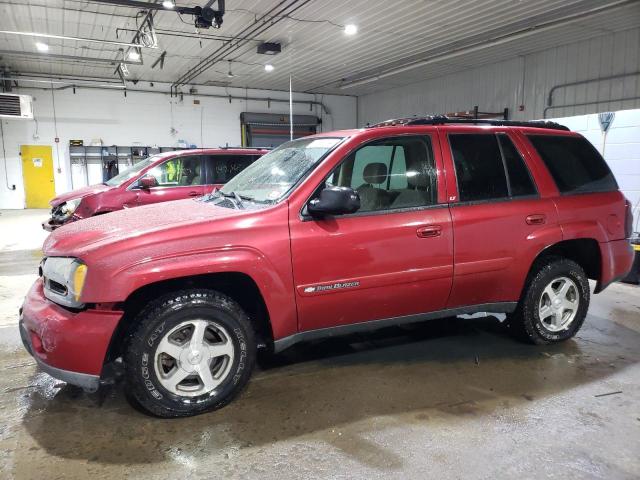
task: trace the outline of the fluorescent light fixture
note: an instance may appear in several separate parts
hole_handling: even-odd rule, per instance
[[[50,47],[46,44],[41,42],[36,42],[35,45],[38,51],[43,52],[48,52],[49,48]]]
[[[271,64],[267,64],[264,66],[264,70],[267,72],[272,72],[274,70],[274,66]]]
[[[140,59],[140,55],[137,51],[133,50],[131,50],[128,54],[128,59],[133,60],[131,61],[136,61]]]
[[[347,35],[354,35],[358,32],[358,28],[357,25],[353,24],[346,24],[344,28],[344,33]]]
[[[169,0],[166,0],[162,2],[162,6],[166,9],[172,9],[175,7],[175,3],[173,1]]]

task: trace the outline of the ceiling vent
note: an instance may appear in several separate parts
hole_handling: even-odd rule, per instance
[[[266,42],[258,45],[257,48],[257,53],[267,55],[275,55],[281,52],[281,43],[272,43]]]
[[[0,118],[12,118],[33,119],[32,96],[27,95],[8,94],[4,93],[0,95]]]

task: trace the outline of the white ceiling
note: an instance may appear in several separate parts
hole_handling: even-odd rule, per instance
[[[229,63],[225,60],[215,64],[188,84],[226,83],[230,86],[283,90],[288,89],[289,74],[293,74],[294,90],[359,95],[457,71],[640,25],[640,1],[598,0],[482,0],[412,0],[392,1],[370,0],[300,0],[301,7],[292,15],[296,20],[286,17],[231,54],[233,78],[228,78]],[[225,43],[218,36],[231,37],[238,34],[259,16],[279,4],[281,0],[226,0],[227,11],[222,28],[196,31],[190,16],[179,17],[174,11],[160,11],[155,14],[159,48],[143,50],[143,65],[129,65],[130,80],[172,83]],[[32,32],[106,40],[130,42],[136,28],[136,8],[106,5],[86,0],[0,0],[0,30]],[[0,33],[0,64],[22,74],[41,74],[45,76],[95,77],[111,81],[118,80],[113,64],[52,57],[56,55],[113,60],[120,57],[116,45],[74,40],[44,39]],[[255,50],[260,40],[282,42],[283,52],[276,56],[258,55]],[[11,54],[6,51],[38,54],[34,44],[38,39],[50,45],[49,54],[39,57]],[[347,37],[339,26],[354,22],[360,30],[356,36]],[[394,74],[393,68],[430,59],[425,65]],[[166,57],[163,69],[150,67],[165,49]],[[178,0],[180,6],[203,5],[204,1]],[[263,68],[264,63],[272,63],[276,69],[268,74]],[[589,14],[589,10],[604,8],[600,13]],[[355,86],[341,88],[355,81]]]

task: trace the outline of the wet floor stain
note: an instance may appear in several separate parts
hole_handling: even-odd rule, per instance
[[[0,251],[0,276],[11,276],[26,275],[30,274],[37,275],[38,267],[43,255],[41,249],[33,249],[31,250],[4,250]]]
[[[41,374],[13,339],[0,342],[0,456],[3,478],[86,478],[87,473],[99,478],[131,477],[136,478],[386,478],[390,475],[420,478],[420,468],[442,473],[475,470],[474,459],[460,463],[457,451],[466,444],[493,456],[492,448],[509,449],[515,436],[523,444],[537,442],[531,437],[547,430],[556,431],[558,444],[565,444],[559,435],[570,428],[584,433],[617,430],[617,440],[596,459],[585,450],[578,460],[561,449],[553,453],[554,437],[546,440],[558,468],[570,473],[600,471],[618,478],[640,473],[637,454],[637,425],[620,430],[621,418],[638,406],[639,386],[629,381],[629,375],[640,373],[640,333],[592,315],[577,339],[552,347],[537,347],[514,342],[493,318],[430,322],[412,330],[388,329],[372,334],[300,345],[272,358],[262,358],[259,369],[242,396],[223,410],[187,419],[166,420],[149,417],[132,407],[120,382],[91,396]],[[488,474],[496,471],[505,460],[497,459],[478,467]],[[621,390],[623,394],[600,398],[594,396],[604,390]],[[511,451],[510,456],[532,461],[526,452]]]

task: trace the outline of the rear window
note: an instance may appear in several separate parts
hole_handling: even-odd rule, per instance
[[[539,154],[555,181],[561,193],[574,193],[597,192],[617,190],[618,186],[610,169],[598,151],[584,137],[541,135],[528,135],[529,139]]]
[[[453,156],[460,199],[462,201],[476,201],[505,198],[509,196],[506,174],[499,146],[495,134],[450,134],[449,140]]]

